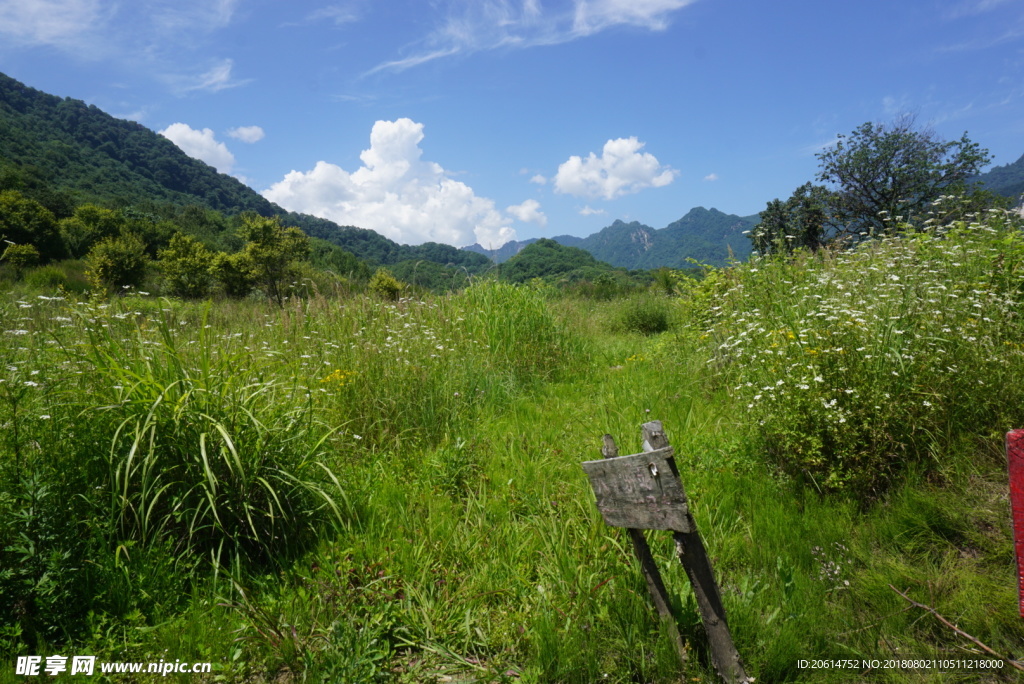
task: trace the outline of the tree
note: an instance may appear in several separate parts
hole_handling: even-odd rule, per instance
[[[776,199],[770,201],[761,215],[761,221],[751,230],[751,239],[755,250],[762,255],[779,252],[791,252],[798,248],[807,248],[815,252],[826,243],[830,233],[834,233],[833,207],[836,197],[824,187],[807,183],[796,190],[786,202]]]
[[[120,211],[106,209],[90,203],[86,203],[76,208],[73,215],[59,221],[59,232],[68,253],[74,258],[80,258],[86,255],[95,244],[104,239],[117,237],[127,226],[126,220]]]
[[[212,267],[213,272],[222,285],[224,293],[230,297],[242,298],[249,294],[253,286],[251,274],[253,270],[253,265],[245,252],[237,252],[232,254],[220,253],[215,254]]]
[[[172,237],[167,248],[159,251],[159,264],[172,293],[178,296],[190,298],[204,297],[208,294],[213,277],[213,254],[200,241],[189,235],[178,233]]]
[[[64,249],[53,213],[37,202],[24,196],[17,190],[0,191],[0,240],[4,240],[8,244],[22,244],[35,246],[42,262],[65,257]]]
[[[0,257],[0,261],[9,264],[14,271],[17,278],[20,278],[24,271],[29,268],[36,266],[40,260],[40,255],[36,247],[30,244],[15,244],[13,243],[8,245]]]
[[[285,282],[296,276],[295,263],[309,256],[309,239],[299,228],[282,226],[278,217],[264,217],[254,214],[247,214],[242,217],[243,222],[239,234],[247,242],[238,256],[232,255],[232,259],[221,264],[226,268],[241,272],[246,271],[250,282],[263,288],[266,295],[279,303],[283,302]]]
[[[368,289],[378,296],[390,301],[395,301],[399,299],[401,293],[404,288],[404,284],[397,280],[387,268],[379,267],[368,282]]]
[[[977,174],[991,158],[987,150],[972,142],[965,132],[960,140],[948,142],[942,140],[930,129],[916,129],[914,116],[902,115],[890,124],[865,123],[848,136],[840,135],[836,144],[816,155],[821,163],[818,179],[834,187],[836,218],[845,225],[845,232],[854,236],[883,234],[896,231],[899,223],[923,218],[928,204],[943,194],[967,192],[966,181]]]
[[[97,242],[86,258],[87,267],[86,276],[92,286],[98,289],[112,290],[125,287],[142,285],[149,259],[146,254],[146,245],[138,236],[131,233],[125,233],[117,237],[109,237]]]

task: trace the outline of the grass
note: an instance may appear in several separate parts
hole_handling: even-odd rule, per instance
[[[656,300],[673,327],[660,335],[618,327],[629,302],[552,297],[538,290],[483,282],[457,295],[389,301],[367,297],[293,299],[282,308],[251,301],[195,304],[131,295],[108,302],[23,294],[0,304],[0,601],[3,656],[73,652],[110,660],[209,660],[221,681],[311,681],[664,682],[713,680],[695,602],[666,533],[648,533],[692,654],[683,669],[658,624],[624,532],[603,525],[579,462],[599,457],[602,433],[614,434],[624,454],[638,449],[640,423],[662,419],[715,570],[738,649],[757,681],[986,681],[1010,674],[799,670],[800,657],[975,656],[977,648],[898,596],[889,585],[934,608],[1007,657],[1021,658],[1024,626],[1015,612],[1014,564],[999,432],[1019,420],[1016,394],[995,395],[1018,365],[1020,248],[1015,227],[994,219],[844,253],[752,264],[710,273],[678,298]]]

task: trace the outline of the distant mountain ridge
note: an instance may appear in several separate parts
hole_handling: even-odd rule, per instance
[[[631,270],[648,270],[661,267],[680,268],[691,266],[690,259],[717,266],[725,265],[730,258],[745,259],[751,254],[751,243],[745,232],[753,228],[759,221],[759,215],[744,217],[725,213],[713,208],[695,207],[680,219],[661,229],[656,229],[636,221],[628,223],[618,220],[596,233],[584,238],[565,235],[550,238],[563,245],[584,249],[600,261]],[[495,250],[488,250],[477,244],[462,249],[486,255],[498,263],[504,262],[537,239],[522,241],[512,241]]]
[[[1000,166],[994,167],[987,172],[970,180],[980,183],[984,189],[1019,201],[1024,193],[1024,154],[1019,159],[1012,163]]]

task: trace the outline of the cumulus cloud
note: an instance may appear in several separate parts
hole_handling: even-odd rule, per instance
[[[529,199],[518,205],[513,205],[506,208],[506,211],[517,219],[523,222],[532,222],[542,226],[547,225],[547,216],[541,211],[539,202],[533,199]]]
[[[707,181],[712,182],[719,180],[719,176],[715,173],[710,173],[703,178],[703,180]]]
[[[579,213],[584,216],[599,215],[606,214],[606,211],[603,209],[594,209],[588,206],[584,206],[583,208],[579,210]]]
[[[246,143],[253,143],[257,142],[265,137],[265,131],[259,126],[243,126],[230,129],[227,133],[230,137],[234,138]]]
[[[586,159],[574,155],[559,166],[554,182],[556,191],[579,197],[612,199],[650,187],[660,187],[671,183],[677,173],[674,169],[661,165],[652,154],[639,151],[645,146],[635,137],[607,140],[599,158],[592,151]]]
[[[308,172],[293,171],[263,193],[266,198],[292,211],[307,213],[332,220],[342,225],[353,225],[374,230],[398,242],[413,244],[432,241],[462,246],[475,242],[485,245],[501,245],[517,237],[509,219],[496,209],[492,200],[477,196],[468,185],[455,180],[437,163],[421,160],[422,151],[418,144],[424,139],[423,125],[405,117],[394,121],[377,121],[372,128],[369,147],[360,154],[363,166],[351,173],[334,164],[321,160]],[[527,207],[529,200],[518,207]]]
[[[158,132],[173,142],[188,155],[212,166],[222,173],[230,173],[236,160],[224,143],[216,141],[213,130],[206,128],[198,131],[183,123],[175,123]]]
[[[528,182],[543,185],[547,183],[547,178],[540,174],[536,174],[530,178]]]

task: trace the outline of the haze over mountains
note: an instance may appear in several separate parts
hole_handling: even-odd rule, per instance
[[[20,184],[43,186],[51,193],[64,193],[71,202],[95,201],[136,207],[146,203],[195,204],[231,215],[246,211],[279,216],[288,223],[302,228],[307,234],[329,241],[372,263],[389,265],[417,259],[478,273],[513,256],[535,240],[508,243],[495,249],[477,244],[462,249],[433,242],[412,246],[399,244],[375,232],[353,226],[340,226],[329,220],[286,211],[236,179],[186,154],[169,140],[137,123],[117,119],[79,100],[45,94],[0,73],[0,182],[0,189]],[[756,225],[759,215],[743,217],[700,206],[659,230],[636,221],[627,223],[620,220],[587,237],[560,235],[552,239],[563,245],[584,249],[600,261],[631,270],[690,266],[689,259],[720,266],[731,258],[746,259],[752,246],[744,232]],[[992,191],[1014,198],[1024,191],[1024,155],[1014,163],[995,168],[975,179]]]

